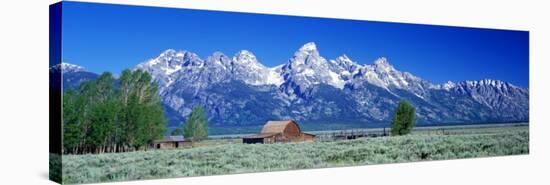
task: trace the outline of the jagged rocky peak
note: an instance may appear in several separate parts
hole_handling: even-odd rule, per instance
[[[317,47],[315,43],[313,42],[309,42],[305,44],[299,49],[299,51],[306,52],[315,52],[317,51]]]
[[[158,64],[161,63],[164,65],[170,62],[174,59],[176,58],[176,53],[179,53],[173,49],[168,49],[164,51],[161,54],[155,58],[151,59],[144,63],[150,66],[153,66]],[[183,55],[179,55],[182,57],[183,57]]]
[[[476,97],[485,97],[492,100],[501,101],[497,99],[500,97],[508,98],[515,97],[528,97],[528,89],[519,87],[504,81],[487,79],[472,81],[465,81],[457,83],[455,87],[451,89],[452,91],[462,93],[472,94]]]
[[[251,73],[259,73],[255,75],[266,75],[268,76],[273,74],[266,74],[266,72],[271,71],[275,71],[265,66],[260,62],[258,60],[255,55],[251,52],[247,50],[240,50],[233,58],[233,62],[236,64],[233,66],[246,69]]]
[[[233,74],[235,79],[245,82],[246,84],[258,86],[259,85],[275,85],[277,86],[283,83],[282,77],[273,69],[267,68],[257,60],[256,56],[251,52],[247,50],[240,50],[233,58],[234,63],[233,68]]]
[[[227,57],[223,52],[217,51],[215,52],[210,56],[207,58],[213,58],[211,59],[218,60],[223,59]]]
[[[318,51],[316,46],[314,42],[310,42],[305,44],[296,51],[290,61],[294,65],[308,64],[308,63],[312,62],[319,63],[321,59],[322,60],[324,61],[325,59],[321,57]]]
[[[234,60],[236,61],[245,62],[257,62],[256,56],[251,52],[247,50],[241,50],[234,56]]]
[[[352,67],[356,67],[359,65],[357,64],[345,54],[344,54],[333,60],[329,61],[335,65],[339,66],[348,70]]]
[[[267,68],[262,64],[261,64],[253,53],[247,50],[241,50],[233,57],[233,61],[237,64],[244,65],[248,65],[248,67],[253,68]]]
[[[227,56],[223,53],[219,51],[217,51],[212,54],[212,55],[208,57],[206,61],[207,61],[207,65],[213,65],[211,64],[217,65],[226,66],[226,67],[230,65],[232,60]]]
[[[440,88],[447,90],[451,89],[455,87],[456,87],[456,83],[455,83],[451,81],[447,81],[446,83],[440,85]]]
[[[147,70],[159,85],[159,91],[163,105],[171,109],[169,117],[178,118],[169,121],[174,125],[180,124],[196,105],[204,105],[212,122],[221,125],[262,124],[265,119],[285,119],[289,117],[302,121],[312,121],[335,118],[334,122],[344,122],[351,118],[366,123],[391,121],[392,109],[401,99],[407,99],[418,106],[418,120],[433,123],[441,123],[461,121],[470,122],[497,121],[520,121],[529,119],[529,93],[527,89],[496,80],[488,80],[453,82],[434,84],[406,72],[402,72],[392,66],[387,58],[379,58],[372,63],[363,65],[354,62],[353,58],[343,55],[328,61],[321,56],[315,43],[311,42],[296,48],[294,55],[289,55],[287,62],[278,66],[269,68],[262,65],[262,61],[249,51],[243,50],[229,57],[220,52],[213,53],[208,59],[199,57],[195,53],[170,49],[164,51],[155,57],[140,64],[135,68]],[[64,75],[64,86],[78,87],[80,83],[97,77],[86,73],[78,73],[74,75]],[[62,64],[57,67],[75,71],[84,70],[81,66]],[[440,91],[447,88],[446,92]]]
[[[354,62],[345,54],[342,55],[338,57],[337,57],[335,61],[337,61],[341,63],[348,64],[353,64]]]
[[[185,51],[176,51],[173,49],[167,49],[158,56],[145,62],[138,64],[136,68],[147,71],[151,73],[155,76],[160,74],[165,75],[169,75],[181,69],[183,58]]]
[[[168,49],[163,52],[156,58],[157,62],[169,62],[169,63],[177,61],[178,64],[177,65],[182,63],[179,61],[183,61],[184,56],[190,52],[184,51],[177,51],[173,49]]]
[[[305,44],[295,52],[293,56],[286,65],[287,65],[288,70],[292,69],[294,71],[299,73],[306,69],[309,70],[314,70],[314,69],[319,67],[326,63],[326,59],[325,59],[319,55],[319,53],[316,49],[315,43],[311,42]],[[308,73],[314,72],[312,71],[308,71]]]
[[[158,56],[161,57],[171,57],[176,55],[176,53],[178,53],[176,50],[172,49],[168,49],[164,51]]]
[[[509,86],[510,85],[509,83],[498,80],[486,79],[482,79],[484,80],[480,80],[479,83],[485,85],[489,85],[497,87]]]
[[[289,64],[293,67],[304,65],[312,67],[328,65],[325,63],[327,63],[326,59],[321,56],[320,55],[314,42],[309,42],[305,44],[295,52],[293,57],[289,60]]]
[[[338,61],[346,66],[350,67],[351,68],[359,68],[360,66],[359,64],[354,61],[349,57],[345,54],[341,56],[336,59]]]
[[[204,61],[196,54],[191,52],[185,52],[183,57],[183,61],[182,65],[185,66],[193,66],[202,67],[204,65]]]
[[[298,97],[306,97],[308,92],[314,85],[321,84],[327,84],[342,89],[345,84],[340,75],[330,68],[334,68],[326,59],[321,57],[314,42],[310,42],[305,44],[295,52],[294,56],[290,58],[288,63],[283,66],[280,71],[282,77],[283,76],[285,81],[281,89],[289,95],[293,97],[295,95]]]
[[[487,79],[482,79],[484,80],[472,81],[467,81],[461,82],[457,84],[457,87],[459,87],[459,90],[472,89],[483,89],[487,90],[491,89],[494,91],[502,92],[506,92],[511,93],[509,92],[517,91],[523,93],[528,94],[528,89],[519,87],[507,82],[499,80]]]
[[[437,86],[411,74],[406,72],[402,72],[396,69],[389,63],[387,58],[381,57],[376,59],[373,64],[367,65],[362,66],[358,71],[353,77],[354,78],[352,82],[355,86],[364,82],[369,82],[369,83],[389,90],[393,88],[402,89],[411,92],[415,95],[419,97],[423,97],[427,91],[427,88],[433,87]]]
[[[145,69],[153,69],[153,68],[168,72],[170,74],[180,69],[185,66],[202,66],[205,62],[195,53],[183,50],[177,51],[173,49],[167,49],[155,58],[149,60],[145,62],[138,64],[136,68]]]
[[[331,70],[339,75],[341,79],[346,81],[351,79],[352,75],[356,74],[361,67],[363,67],[356,63],[346,55],[344,54],[329,62]]]
[[[380,69],[386,71],[395,70],[395,68],[389,63],[388,59],[384,57],[380,57],[374,61],[373,67],[376,69]]]
[[[500,88],[505,87],[512,86],[509,83],[498,80],[486,79],[482,79],[484,80],[470,81],[465,81],[460,85],[472,87],[489,86]]]

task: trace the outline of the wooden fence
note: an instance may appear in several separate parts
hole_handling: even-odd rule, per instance
[[[384,128],[380,130],[355,129],[347,130],[342,130],[325,132],[315,133],[316,135],[316,141],[327,141],[344,140],[348,140],[367,137],[375,137],[388,136],[389,134],[389,129]]]

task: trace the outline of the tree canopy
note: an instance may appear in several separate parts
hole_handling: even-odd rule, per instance
[[[410,133],[416,123],[416,110],[414,106],[410,103],[407,101],[403,100],[399,102],[398,106],[395,111],[394,116],[392,120],[392,127],[391,131],[392,135],[404,135]]]
[[[208,127],[206,117],[202,108],[203,107],[195,107],[189,116],[185,124],[184,125],[183,130],[185,138],[191,139],[191,141],[194,141],[206,138],[208,135]]]
[[[157,84],[152,82],[152,77],[146,72],[139,70],[134,71],[124,70],[117,82],[111,73],[105,72],[96,79],[82,83],[79,88],[65,90],[63,94],[63,144],[65,153],[94,153],[130,151],[144,148],[153,141],[162,137],[166,133],[164,111],[161,104]]]

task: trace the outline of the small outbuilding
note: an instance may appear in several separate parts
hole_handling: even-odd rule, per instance
[[[250,143],[248,144],[257,143],[261,143],[268,144],[282,142],[292,142],[311,141],[315,141],[315,135],[302,132],[299,126],[296,121],[290,120],[286,120],[284,121],[268,121],[263,127],[261,133],[254,135],[243,137],[243,143]]]
[[[163,149],[178,148],[182,148],[191,147],[191,141],[185,140],[183,136],[165,136],[164,139],[160,140],[157,140],[153,142],[153,148],[158,149]]]

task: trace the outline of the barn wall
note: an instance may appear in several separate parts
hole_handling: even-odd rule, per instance
[[[192,147],[192,145],[190,141],[165,141],[164,142],[152,143],[154,144],[150,145],[152,149],[164,149],[181,148],[187,148]],[[160,148],[159,147],[160,145]]]
[[[192,143],[188,141],[181,141],[179,142],[178,143],[178,148],[185,148],[192,147]]]
[[[305,134],[301,134],[301,140],[304,141],[313,141],[315,140],[315,136],[313,135]]]
[[[297,138],[295,137],[300,137],[301,132],[299,127],[295,122],[291,122],[291,123],[287,125],[283,132],[283,135],[288,139]]]
[[[264,143],[269,144],[271,144],[275,142],[276,141],[275,137],[276,138],[275,136],[269,136],[271,137],[267,137],[263,139]]]
[[[295,136],[297,135],[292,135],[278,134],[280,135],[276,135],[275,140],[275,142],[283,142],[281,143],[288,142],[292,142],[299,139],[300,137],[299,135]]]
[[[265,143],[265,138],[243,138],[243,143],[250,144],[261,143]]]
[[[160,148],[158,149],[161,149],[174,148],[174,144],[173,143],[165,142],[160,142],[162,143],[157,143],[155,146],[155,148],[159,148],[156,146],[160,145]]]
[[[308,141],[312,141],[316,140],[314,135],[306,134],[302,133],[297,123],[293,121],[287,124],[286,124],[284,128],[282,130],[280,127],[275,129],[271,128],[271,130],[277,130],[283,133],[278,133],[274,135],[263,137],[265,136],[260,136],[263,138],[243,138],[243,143],[260,143],[269,144],[276,143],[295,142]],[[262,129],[262,132],[266,131],[264,130],[269,130],[270,127],[266,127],[264,124],[264,129]],[[268,134],[270,132],[268,132],[264,134]],[[269,126],[273,126],[275,125],[271,125]]]

